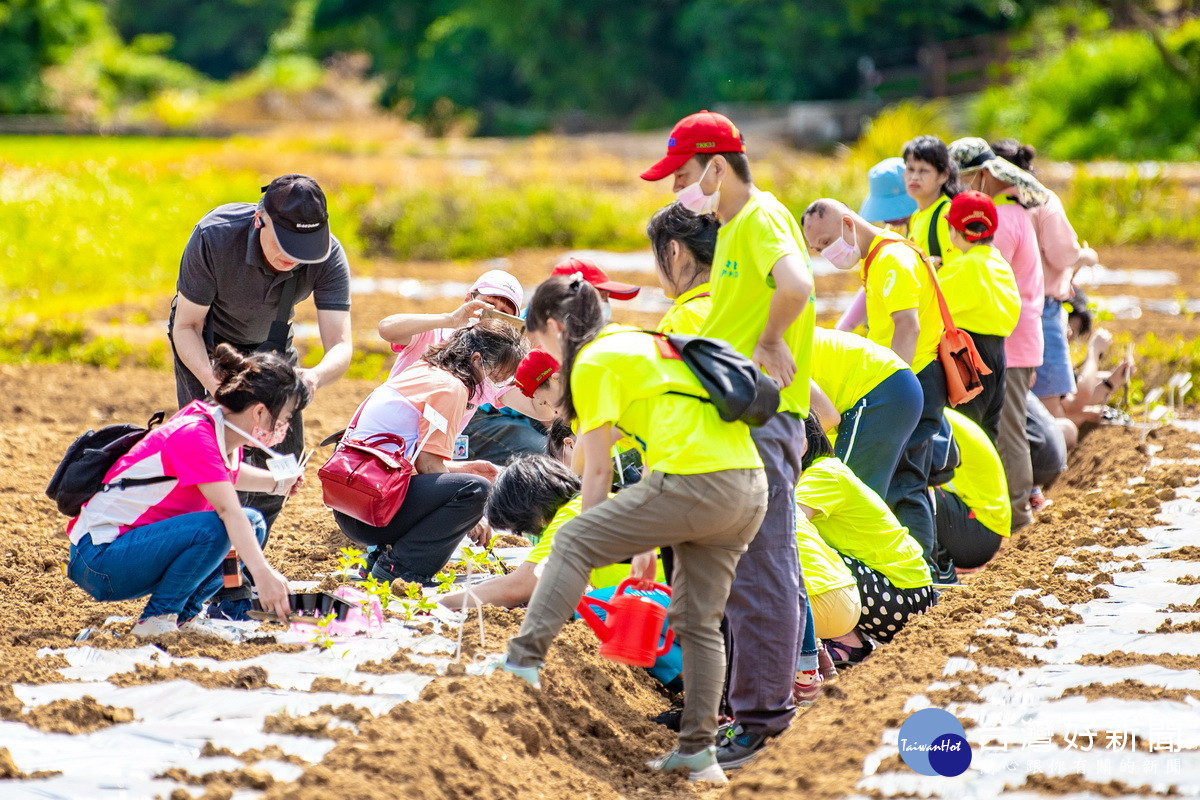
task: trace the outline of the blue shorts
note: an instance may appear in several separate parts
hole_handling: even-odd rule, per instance
[[[1036,369],[1036,381],[1033,388],[1034,393],[1038,398],[1058,397],[1076,392],[1076,387],[1066,335],[1066,324],[1061,301],[1047,297],[1044,301],[1042,320],[1044,343],[1043,364]]]

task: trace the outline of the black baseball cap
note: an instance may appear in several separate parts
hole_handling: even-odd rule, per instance
[[[331,241],[325,195],[315,180],[303,174],[288,174],[276,178],[268,185],[261,188],[263,209],[271,220],[280,246],[287,256],[301,263],[316,263],[328,259],[331,249]]]

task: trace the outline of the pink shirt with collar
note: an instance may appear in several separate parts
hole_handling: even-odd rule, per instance
[[[1042,365],[1044,345],[1041,318],[1045,294],[1043,268],[1036,234],[1028,212],[1010,196],[1000,194],[996,198],[998,226],[993,243],[1012,267],[1021,299],[1021,310],[1016,328],[1006,341],[1005,350],[1008,368],[1035,367]]]

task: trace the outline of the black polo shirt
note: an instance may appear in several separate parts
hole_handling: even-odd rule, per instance
[[[234,203],[220,206],[207,214],[196,226],[183,253],[177,285],[177,292],[196,305],[209,306],[208,325],[217,340],[252,347],[264,342],[277,315],[284,281],[293,273],[296,281],[295,304],[312,295],[317,310],[350,310],[350,276],[348,262],[340,242],[333,236],[330,256],[324,262],[300,265],[290,272],[277,273],[268,266],[263,254],[258,230],[253,225],[256,204]]]

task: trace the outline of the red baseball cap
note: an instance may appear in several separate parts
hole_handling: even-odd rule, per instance
[[[577,272],[582,273],[584,279],[595,287],[608,292],[612,298],[620,300],[630,300],[640,292],[640,286],[618,282],[610,280],[607,274],[590,259],[570,257],[553,268],[552,275],[571,275]]]
[[[745,152],[745,147],[737,127],[725,115],[704,110],[681,119],[671,131],[667,145],[667,155],[640,175],[646,181],[657,181],[672,174],[697,153]]]
[[[993,236],[998,226],[997,210],[992,198],[984,193],[973,190],[967,190],[957,195],[952,199],[947,218],[949,225],[960,232],[969,242]],[[986,230],[981,233],[968,231],[966,226],[972,222],[980,222],[986,226]]]
[[[559,370],[559,363],[548,353],[539,349],[532,349],[523,359],[517,368],[514,379],[514,383],[526,397],[533,397],[534,392],[550,377]]]

